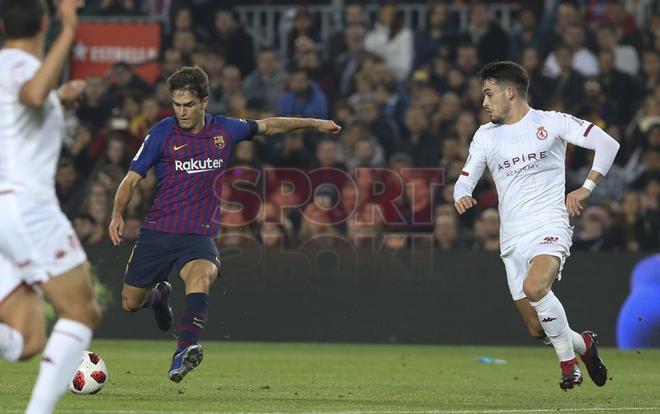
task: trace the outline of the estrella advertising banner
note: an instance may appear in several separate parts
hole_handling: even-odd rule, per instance
[[[159,74],[160,66],[158,59],[160,52],[160,25],[156,23],[81,22],[72,48],[70,72],[71,79],[84,79],[90,75],[105,76],[112,64],[121,61],[125,62],[133,66],[135,71],[149,82],[153,82]]]

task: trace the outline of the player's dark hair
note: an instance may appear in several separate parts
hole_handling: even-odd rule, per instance
[[[168,87],[170,92],[179,91],[185,91],[198,98],[201,100],[209,96],[209,79],[207,74],[199,66],[183,66],[171,75],[167,80]]]
[[[39,33],[43,16],[49,11],[45,0],[4,0],[2,3],[2,19],[4,27],[4,31],[6,39],[19,39],[32,37]]]
[[[517,63],[510,61],[496,61],[488,64],[483,67],[480,73],[480,80],[482,84],[487,80],[491,80],[497,83],[508,83],[513,85],[521,96],[526,98],[529,85],[529,77],[525,69]]]

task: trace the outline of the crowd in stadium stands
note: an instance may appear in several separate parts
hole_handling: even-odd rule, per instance
[[[491,60],[508,59],[519,62],[531,75],[529,99],[533,108],[566,112],[600,126],[622,144],[616,163],[575,222],[573,251],[657,251],[660,247],[660,13],[640,16],[626,7],[635,1],[593,1],[557,2],[554,11],[521,3],[510,31],[489,18],[488,4],[470,4],[468,25],[461,30],[450,1],[428,4],[426,30],[405,26],[395,4],[382,4],[373,22],[360,4],[346,4],[343,25],[327,38],[319,36],[317,16],[303,7],[298,8],[285,44],[259,49],[231,10],[217,9],[210,25],[203,25],[195,9],[173,2],[162,41],[162,74],[152,85],[137,75],[132,67],[118,61],[107,75],[88,77],[83,100],[69,119],[70,132],[57,171],[57,192],[64,210],[72,219],[81,239],[90,244],[105,241],[113,194],[150,127],[172,113],[166,79],[178,66],[196,64],[210,74],[210,112],[233,117],[258,119],[270,116],[298,116],[335,119],[344,128],[339,140],[302,132],[241,143],[234,151],[222,198],[244,204],[224,203],[220,247],[257,240],[267,246],[298,245],[321,236],[340,236],[358,246],[382,246],[393,249],[412,244],[412,234],[425,235],[439,249],[499,250],[496,188],[487,172],[474,192],[479,205],[463,217],[456,214],[451,196],[476,128],[489,120],[483,110],[478,70]],[[124,240],[135,240],[156,188],[153,171],[140,184],[128,208]],[[167,13],[168,1],[98,1],[93,14],[140,14],[148,6],[153,14]],[[569,146],[567,160],[567,191],[580,187],[590,168],[593,152]]]

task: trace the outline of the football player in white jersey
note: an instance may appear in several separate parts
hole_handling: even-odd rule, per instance
[[[527,101],[529,79],[525,70],[516,63],[504,61],[490,63],[483,68],[480,75],[484,97],[483,106],[490,116],[491,122],[480,127],[474,135],[463,171],[455,185],[454,196],[455,206],[460,214],[477,204],[472,193],[485,168],[489,169],[497,188],[501,220],[500,231],[501,256],[505,266],[509,288],[515,305],[533,336],[551,342],[559,359],[562,372],[560,387],[565,391],[582,383],[582,376],[575,353],[580,355],[594,383],[602,387],[607,379],[607,370],[597,352],[595,334],[589,331],[579,334],[570,328],[563,306],[551,290],[555,280],[559,280],[565,260],[570,254],[572,228],[569,223],[569,216],[579,216],[583,204],[611,167],[619,147],[618,143],[594,124],[563,113],[541,111],[530,108]],[[565,157],[567,142],[595,151],[593,165],[582,187],[565,196]]]
[[[48,53],[43,52],[49,21],[45,0],[3,0],[2,5],[2,21],[5,33],[5,42],[0,54],[0,203],[0,341],[0,358],[11,361],[27,359],[44,349],[38,375],[26,413],[51,413],[73,376],[92,337],[92,330],[100,318],[100,312],[94,296],[85,254],[70,223],[60,209],[54,188],[54,175],[62,143],[63,112],[61,104],[77,99],[85,82],[70,82],[57,89],[61,73],[76,33],[78,0],[62,0],[57,7],[63,28]],[[38,287],[53,306],[58,316],[47,344],[42,301],[33,288]],[[0,382],[12,380],[0,376]]]

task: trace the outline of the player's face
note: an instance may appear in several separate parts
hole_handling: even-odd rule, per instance
[[[172,92],[171,97],[174,111],[179,127],[185,130],[190,130],[193,132],[198,132],[203,127],[204,123],[205,110],[208,104],[208,97],[201,99],[195,96],[188,91],[177,90]]]
[[[484,94],[483,107],[488,112],[491,122],[496,124],[500,124],[504,122],[508,116],[511,108],[511,104],[508,98],[511,93],[510,87],[503,87],[492,80],[485,80],[482,85],[482,93]]]

